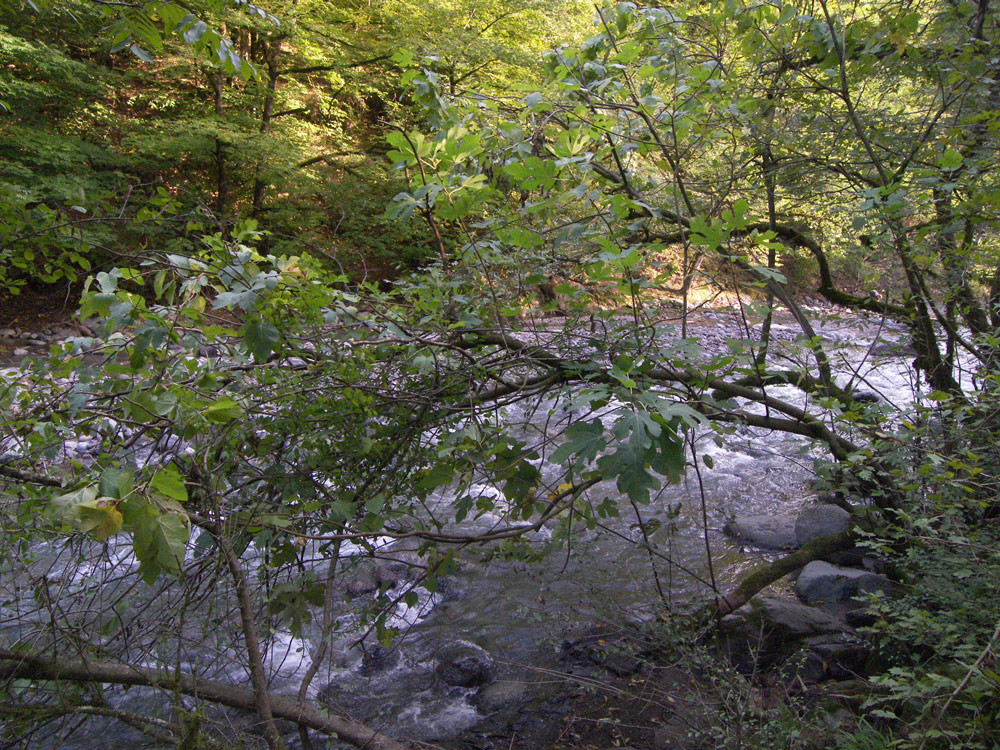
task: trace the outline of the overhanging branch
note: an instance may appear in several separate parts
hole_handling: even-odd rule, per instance
[[[8,679],[15,678],[123,685],[162,688],[233,708],[254,711],[257,702],[252,689],[200,678],[166,669],[157,669],[101,660],[74,660],[63,657],[57,660],[40,654],[23,653],[0,647],[0,677]],[[398,741],[349,718],[332,715],[328,710],[316,708],[290,697],[269,694],[273,715],[329,735],[335,735],[352,745],[370,750],[414,750],[414,745]]]

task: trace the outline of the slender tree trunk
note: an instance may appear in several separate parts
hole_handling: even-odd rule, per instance
[[[266,136],[270,130],[274,106],[275,93],[279,75],[277,64],[281,49],[282,37],[277,37],[265,46],[266,65],[268,77],[267,90],[264,101],[259,131],[261,136]],[[252,201],[252,215],[256,216],[260,214],[267,185],[262,175],[265,159],[262,155],[258,160],[256,167]]]
[[[762,172],[765,185],[768,213],[768,225],[770,231],[775,231],[776,225],[775,177],[774,178],[775,163],[771,150],[770,137],[764,143],[761,152]],[[768,310],[761,329],[760,348],[755,360],[756,369],[760,372],[765,370],[770,337],[770,333],[773,317],[774,296],[769,286],[766,299]],[[770,271],[776,267],[776,249],[772,246],[768,248],[767,266]]]
[[[961,394],[961,387],[954,378],[953,371],[941,354],[930,311],[925,300],[925,292],[920,271],[916,268],[910,255],[910,250],[902,236],[902,228],[897,227],[896,252],[903,268],[909,291],[913,314],[909,321],[912,342],[916,353],[914,364],[917,369],[923,371],[929,385],[936,390],[957,395]]]
[[[214,157],[216,172],[216,193],[215,210],[218,220],[225,230],[226,224],[226,212],[229,200],[228,191],[228,179],[225,160],[225,145],[217,134],[215,140],[215,150]],[[214,92],[214,111],[217,118],[221,118],[223,114],[223,97],[224,77],[221,71],[213,73],[211,78]]]
[[[263,734],[270,750],[285,750],[285,745],[275,725],[261,651],[255,616],[245,573],[224,532],[221,528],[215,537],[236,586],[243,637],[248,658],[249,668],[257,712],[263,725]]]

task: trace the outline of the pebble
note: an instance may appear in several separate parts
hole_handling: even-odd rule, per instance
[[[17,348],[12,351],[13,356],[18,357],[23,357],[29,354],[28,350],[24,348]]]

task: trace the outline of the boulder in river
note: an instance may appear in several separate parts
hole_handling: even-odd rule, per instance
[[[851,394],[851,398],[858,403],[878,403],[882,400],[879,395],[872,391],[860,390],[862,391],[856,391]]]
[[[415,577],[426,569],[426,562],[419,554],[421,541],[413,539],[407,539],[392,543],[377,553],[376,574],[379,582],[391,582],[394,586],[397,582]]]
[[[762,597],[751,605],[755,618],[759,624],[771,630],[782,637],[803,637],[821,634],[839,633],[852,630],[830,614],[820,609],[802,604],[791,599],[776,597]]]
[[[346,589],[349,596],[354,598],[377,591],[380,583],[377,574],[376,568],[374,564],[366,560],[357,566],[347,583]]]
[[[735,668],[745,674],[781,665],[781,669],[787,676],[798,675],[806,681],[817,681],[832,675],[834,658],[835,646],[842,644],[844,648],[844,661],[854,664],[853,657],[847,658],[847,651],[856,641],[854,629],[829,613],[793,600],[772,596],[764,596],[722,619],[722,644]],[[806,653],[815,650],[815,654]]]
[[[794,526],[795,544],[800,547],[816,539],[841,533],[848,530],[851,526],[851,514],[837,505],[827,504],[821,505],[810,505],[803,508],[795,522]]]
[[[486,650],[471,642],[460,640],[444,646],[438,654],[435,676],[447,685],[462,687],[474,687],[484,685],[492,681],[495,676],[495,667],[493,659]]]
[[[769,515],[754,515],[736,516],[725,524],[724,531],[727,535],[757,547],[776,550],[791,549],[796,548],[796,516],[768,514]]]
[[[500,680],[484,686],[475,695],[472,702],[481,713],[488,716],[502,709],[521,704],[528,698],[528,684],[519,680]]]

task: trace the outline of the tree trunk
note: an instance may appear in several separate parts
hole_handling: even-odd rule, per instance
[[[267,89],[262,112],[259,132],[261,136],[265,136],[269,133],[273,112],[276,87],[279,75],[277,64],[281,48],[282,39],[278,37],[266,45],[265,49],[268,78]],[[264,164],[264,159],[262,155],[258,160],[256,167],[252,201],[252,216],[258,216],[262,210],[264,195],[267,185],[262,176]]]
[[[225,150],[223,142],[217,134],[215,138],[215,149],[214,158],[216,170],[216,193],[215,210],[218,220],[225,230],[225,218],[228,201],[228,180],[225,161]],[[222,100],[224,80],[222,72],[213,72],[211,79],[214,91],[214,110],[217,117],[221,118],[223,114],[223,100]]]
[[[270,750],[285,750],[285,746],[274,722],[269,692],[260,649],[260,643],[251,598],[244,570],[222,530],[216,534],[216,541],[224,557],[236,587],[243,638],[248,658],[248,663],[257,711],[263,725],[263,733]]]
[[[0,648],[0,678],[64,681],[83,683],[128,685],[162,688],[233,708],[253,711],[257,702],[253,689],[199,678],[173,671],[98,660],[71,660],[63,656],[58,659]],[[414,745],[400,742],[351,719],[333,715],[326,708],[320,709],[288,696],[273,696],[268,697],[275,717],[305,726],[328,735],[336,735],[342,740],[365,750],[414,750]]]

